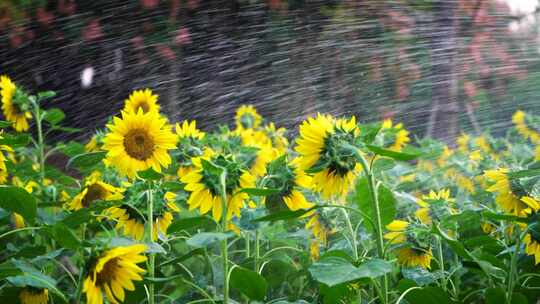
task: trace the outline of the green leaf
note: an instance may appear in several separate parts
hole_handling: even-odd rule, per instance
[[[164,262],[159,265],[159,267],[162,267],[171,264],[181,262],[190,258],[194,256],[200,255],[204,255],[205,254],[205,250],[202,248],[197,248],[179,257],[174,258]]]
[[[372,145],[367,145],[367,148],[374,153],[378,155],[383,156],[389,157],[398,160],[407,161],[412,160],[417,158],[421,155],[419,154],[415,154],[400,152],[398,152],[390,150],[380,147]]]
[[[280,189],[262,188],[244,188],[237,193],[246,193],[252,196],[268,196],[270,195],[279,193],[281,191]]]
[[[23,272],[23,274],[6,278],[6,280],[15,286],[20,287],[30,286],[40,288],[46,288],[60,297],[63,301],[67,303],[67,300],[65,296],[61,291],[57,289],[56,285],[56,281],[52,278],[42,273],[31,265],[25,262],[17,260],[13,260],[13,264],[19,269]]]
[[[482,216],[487,219],[495,220],[499,220],[515,222],[519,222],[528,223],[530,220],[526,218],[505,214],[501,214],[488,211],[482,211]]]
[[[376,223],[376,211],[373,203],[367,178],[363,177],[358,180],[356,187],[356,191],[353,198],[359,209],[363,211],[365,215],[370,217],[363,223],[368,231],[374,231],[372,223]],[[394,220],[396,213],[396,202],[392,191],[381,184],[378,189],[379,207],[382,225],[385,226]]]
[[[507,173],[508,177],[512,179],[524,178],[529,177],[536,177],[540,176],[540,169],[527,169],[529,170],[524,170],[513,172],[511,172]]]
[[[157,172],[151,168],[146,169],[148,170],[141,171],[137,173],[138,177],[139,177],[145,180],[151,180],[153,181],[162,179],[164,176],[164,175],[158,172]]]
[[[240,267],[234,267],[232,271],[231,270],[230,285],[231,287],[239,291],[245,295],[252,300],[263,301],[266,295],[267,291],[268,285],[265,279],[261,275],[256,272]]]
[[[196,234],[187,240],[186,243],[190,246],[199,248],[206,247],[216,242],[224,240],[230,237],[231,235],[227,233],[211,232],[202,232],[197,234]]]
[[[76,249],[80,246],[81,242],[71,229],[70,229],[63,223],[59,222],[53,226],[49,226],[46,230],[52,237],[55,240],[63,247],[70,249]]]
[[[37,96],[39,100],[47,99],[56,96],[56,92],[52,91],[46,91],[42,92],[39,92]]]
[[[175,220],[168,228],[166,233],[171,234],[181,231],[191,229],[198,229],[213,230],[218,224],[211,218],[207,216],[199,216],[197,217],[186,218]]]
[[[20,269],[15,266],[11,261],[8,261],[1,264],[0,265],[0,279],[3,279],[7,277],[22,275],[23,273]]]
[[[438,279],[444,275],[441,272],[433,273],[421,267],[416,267],[412,268],[402,268],[401,272],[402,272],[404,278],[409,279],[415,282],[418,286],[422,286],[430,284],[434,282]]]
[[[166,191],[170,191],[175,192],[180,191],[184,189],[184,185],[182,183],[173,181],[167,181],[163,183],[162,182],[162,186]]]
[[[6,128],[12,125],[12,123],[8,121],[6,121],[0,120],[0,128]]]
[[[502,288],[498,288],[492,287],[493,288],[488,288],[485,290],[484,297],[485,295],[486,304],[497,304],[501,303],[502,299],[506,299],[506,293]]]
[[[362,125],[360,126],[362,131],[360,135],[361,141],[367,144],[371,144],[374,141],[382,126],[382,124],[380,123],[376,123],[374,124]]]
[[[316,208],[318,207],[316,206],[309,209],[301,209],[294,211],[286,210],[277,212],[261,217],[254,219],[253,222],[272,222],[282,220],[288,220],[298,218]]]
[[[451,296],[439,287],[435,287],[429,286],[431,287],[425,287],[418,289],[411,290],[404,298],[410,303],[419,304],[431,304],[435,303],[440,304],[453,304],[458,302],[451,300]]]
[[[75,167],[79,169],[85,170],[90,168],[100,163],[104,159],[106,155],[106,151],[100,151],[98,152],[94,152],[79,154],[71,158],[67,163],[66,168],[70,168]]]
[[[363,278],[376,278],[392,271],[392,264],[384,260],[376,259],[371,260],[364,263],[358,267],[356,267],[346,260],[338,257],[329,257],[321,260],[311,265],[308,269],[314,279],[319,282],[325,284],[330,287],[343,283]]]
[[[0,145],[7,145],[14,148],[17,147],[22,147],[27,145],[30,141],[30,136],[27,134],[21,133],[23,134],[13,134],[7,133],[2,135],[4,137],[0,139]]]
[[[44,117],[43,115],[44,120],[51,124],[52,125],[56,125],[63,121],[65,117],[65,115],[63,111],[57,108],[51,108],[53,109],[46,110]]]
[[[0,207],[12,212],[15,212],[19,214],[27,221],[33,223],[37,213],[37,206],[35,198],[24,189],[19,187],[12,186],[0,185]]]

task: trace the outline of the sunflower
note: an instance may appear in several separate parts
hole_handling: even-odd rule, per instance
[[[13,99],[16,95],[17,91],[17,87],[11,80],[9,77],[4,75],[5,76],[0,76],[0,93],[2,100],[2,107],[3,113],[7,121],[13,123],[14,129],[18,132],[22,132],[28,130],[29,128],[28,120],[32,118],[31,112],[22,110],[19,104]]]
[[[200,140],[204,139],[205,133],[197,129],[195,120],[188,122],[186,119],[182,124],[176,123],[175,128],[176,133],[180,139],[186,138],[190,138]]]
[[[159,113],[160,107],[157,102],[158,96],[154,94],[150,89],[146,89],[142,90],[136,90],[131,93],[129,97],[125,101],[125,105],[123,111],[131,113],[136,113],[140,110],[144,113],[152,112]]]
[[[533,233],[528,233],[524,238],[525,247],[525,251],[527,255],[534,256],[535,261],[535,265],[540,264],[540,235],[536,232],[531,232]]]
[[[11,214],[11,221],[14,228],[17,229],[24,228],[25,226],[25,222],[23,217],[19,214],[15,212]]]
[[[255,157],[250,163],[250,171],[254,176],[258,177],[264,175],[266,171],[266,165],[271,161],[272,161],[277,154],[272,147],[272,143],[265,133],[261,131],[256,131],[252,129],[241,129],[243,130],[238,130],[235,133],[239,134],[243,146],[247,147],[256,148],[257,150]]]
[[[299,168],[302,170],[313,172],[312,189],[321,193],[323,197],[327,199],[335,195],[340,196],[344,196],[351,187],[360,168],[355,156],[350,149],[359,131],[356,125],[356,121],[355,116],[348,120],[342,119],[335,120],[332,116],[319,114],[314,118],[309,118],[300,125],[300,132],[295,151],[299,153]]]
[[[99,147],[99,145],[97,139],[97,135],[93,135],[90,139],[85,145],[85,151],[88,152],[96,152],[100,150]]]
[[[120,205],[122,206],[108,208],[104,213],[104,217],[109,217],[115,220],[116,224],[115,228],[118,230],[123,230],[124,234],[131,237],[136,240],[142,240],[144,236],[145,229],[144,228],[145,220],[143,216],[136,210],[132,207],[126,204]]]
[[[464,153],[467,153],[469,149],[469,145],[470,137],[467,133],[462,133],[457,139],[456,141],[458,145],[458,150]]]
[[[49,299],[48,289],[32,287],[33,286],[28,286],[23,288],[22,288],[20,292],[19,293],[19,297],[21,304],[47,304]]]
[[[530,213],[531,209],[527,202],[520,199],[520,197],[525,195],[525,192],[522,188],[516,181],[512,180],[508,177],[508,169],[504,168],[493,170],[486,170],[484,173],[484,177],[494,183],[485,190],[497,194],[495,201],[504,211],[519,216],[524,216]]]
[[[233,215],[240,217],[240,211],[246,201],[249,197],[247,193],[237,192],[243,188],[251,188],[255,186],[255,177],[248,172],[243,170],[232,160],[219,155],[208,158],[198,157],[192,160],[194,167],[193,171],[181,177],[181,182],[187,184],[183,189],[191,193],[187,202],[190,210],[198,208],[201,214],[205,214],[212,210],[212,216],[217,221],[221,220],[222,212],[222,202],[219,181],[219,176],[212,170],[206,170],[202,164],[209,161],[215,163],[224,168],[228,168],[227,173],[226,189],[227,201],[227,219],[231,219]]]
[[[400,152],[407,143],[410,142],[409,133],[406,129],[403,128],[403,124],[401,123],[394,125],[391,119],[385,119],[382,124],[381,129],[390,129],[394,132],[394,136],[393,143],[387,148],[394,151]]]
[[[116,304],[124,301],[125,296],[124,289],[132,291],[135,289],[132,281],[142,281],[141,274],[146,271],[136,265],[147,260],[143,253],[146,249],[146,245],[138,244],[134,245],[113,248],[108,250],[102,254],[92,262],[89,268],[88,275],[84,281],[83,290],[86,295],[88,304],[103,304],[103,292],[110,303]]]
[[[172,224],[173,216],[171,212],[167,211],[162,214],[157,216],[155,216],[154,222],[152,226],[152,241],[156,241],[158,240],[158,236],[161,235],[166,236],[168,227]]]
[[[124,189],[115,187],[102,181],[100,172],[95,171],[86,179],[85,186],[81,190],[70,202],[65,205],[68,210],[77,210],[90,207],[93,202],[97,200],[112,201],[116,200],[120,200],[123,198],[123,194]]]
[[[237,109],[235,118],[236,124],[237,129],[241,130],[244,129],[253,129],[258,128],[261,123],[262,119],[261,115],[259,115],[253,105],[242,105]]]
[[[166,203],[167,208],[175,212],[180,212],[180,210],[176,203],[176,200],[177,196],[175,193],[168,191],[164,194],[164,199]]]
[[[404,248],[397,248],[396,252],[398,263],[406,267],[421,267],[425,269],[430,269],[431,260],[433,257],[432,252],[430,248],[426,249],[422,249],[410,247],[406,247]]]
[[[273,147],[276,154],[273,158],[276,158],[286,153],[289,145],[289,143],[285,135],[287,129],[283,128],[276,128],[274,123],[270,123],[264,127],[264,131],[271,142],[271,146]]]
[[[155,171],[160,172],[162,167],[166,167],[172,162],[167,150],[176,149],[177,136],[172,132],[170,127],[165,118],[160,117],[157,112],[151,112],[145,113],[139,111],[136,113],[122,112],[122,118],[114,117],[113,123],[106,125],[111,132],[105,135],[103,149],[107,151],[106,159],[108,164],[116,167],[121,174],[126,175],[130,178],[134,178],[138,172],[152,167]]]
[[[389,240],[390,244],[400,244],[400,247],[396,248],[396,254],[398,259],[398,263],[406,267],[413,267],[418,266],[424,268],[429,269],[432,256],[431,248],[427,245],[425,241],[421,243],[420,240],[414,239],[412,235],[410,236],[408,232],[411,225],[408,222],[400,220],[395,220],[385,227],[390,231],[384,235],[385,239]]]
[[[280,211],[285,205],[290,211],[295,211],[301,209],[309,209],[314,205],[308,202],[301,190],[301,188],[308,189],[311,187],[311,177],[306,174],[296,166],[296,160],[288,164],[285,156],[282,156],[268,164],[267,168],[268,174],[264,177],[265,183],[265,187],[276,189],[280,189],[279,193],[270,195],[264,198],[264,201],[267,208],[272,211]]]
[[[437,192],[431,190],[428,195],[424,195],[422,198],[417,201],[417,203],[420,207],[415,214],[418,219],[425,225],[432,225],[432,219],[434,216],[437,220],[444,215],[453,212],[453,210],[449,208],[448,204],[453,203],[456,199],[450,198],[450,189],[442,189]]]

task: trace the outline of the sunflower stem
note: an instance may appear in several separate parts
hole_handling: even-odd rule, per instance
[[[350,244],[353,254],[355,261],[358,261],[359,257],[358,253],[357,246],[356,234],[354,230],[348,213],[347,210],[346,210],[342,208],[341,210],[345,218],[348,229],[351,236],[351,240]]]
[[[257,228],[255,231],[255,244],[254,263],[254,271],[258,273],[259,269],[260,248],[260,240],[259,231]]]
[[[36,123],[38,140],[37,144],[38,146],[38,159],[40,171],[40,184],[42,187],[45,177],[45,169],[44,164],[45,166],[44,140],[42,124],[42,119],[43,119],[38,102],[34,100],[30,100],[33,108],[34,115],[36,119]]]
[[[152,185],[150,181],[148,184],[148,189],[147,193],[148,197],[148,210],[147,208],[148,213],[147,217],[148,225],[148,242],[151,243],[153,242],[153,198]],[[155,278],[155,254],[150,252],[149,258],[148,273],[151,278]],[[149,293],[149,304],[155,304],[155,293],[154,286],[153,282],[150,282],[148,287]]]
[[[359,159],[362,166],[365,174],[368,181],[368,186],[371,198],[372,203],[372,207],[375,212],[376,243],[377,247],[378,257],[384,260],[385,258],[384,247],[384,243],[382,221],[381,215],[380,206],[377,193],[377,188],[373,174],[371,168],[368,164],[365,158],[361,154]],[[388,278],[386,274],[381,277],[381,292],[382,294],[381,303],[384,304],[388,303]]]
[[[229,300],[229,280],[228,253],[228,241],[226,237],[221,241],[221,251],[223,259],[223,303],[228,304]],[[226,184],[227,172],[224,168],[220,176],[221,195],[222,211],[221,219],[222,221],[222,226],[221,228],[223,233],[227,233],[228,223],[227,214],[228,212],[227,207],[228,209],[227,199]]]
[[[515,247],[511,257],[510,264],[510,270],[508,274],[507,284],[506,303],[509,304],[512,302],[512,296],[515,283],[516,271],[518,254],[520,250],[521,240],[522,236],[520,235],[520,231],[519,226],[515,225],[514,228],[514,236],[517,236]]]
[[[442,274],[443,275],[441,279],[442,283],[442,287],[445,292],[447,289],[447,279],[444,272],[445,272],[444,259],[442,243],[442,241],[440,237],[435,238],[437,239],[438,253],[439,267]]]

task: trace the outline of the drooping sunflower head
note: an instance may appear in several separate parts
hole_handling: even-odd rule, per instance
[[[484,172],[484,176],[492,185],[485,190],[496,194],[495,201],[501,208],[504,211],[519,216],[525,216],[531,213],[531,206],[528,205],[527,200],[521,200],[522,197],[528,196],[527,192],[519,182],[519,180],[508,177],[509,169],[504,168],[493,170],[487,170]]]
[[[278,128],[275,127],[274,123],[270,123],[265,126],[264,130],[270,140],[271,140],[272,146],[275,150],[277,154],[276,157],[282,155],[286,153],[289,145],[289,142],[286,136],[287,131],[284,127]]]
[[[171,126],[167,123],[166,119],[162,117],[156,112],[150,112],[144,113],[140,111],[136,113],[122,112],[122,118],[114,117],[113,123],[107,125],[109,132],[104,139],[103,149],[107,151],[106,159],[108,164],[115,167],[120,173],[130,178],[134,178],[138,172],[151,168],[160,173],[162,167],[167,167],[171,162],[171,158],[168,151],[176,148],[177,137],[171,130]]]
[[[160,107],[158,103],[157,104],[158,95],[156,95],[149,89],[142,90],[136,90],[131,93],[129,97],[125,101],[125,105],[123,111],[131,113],[136,113],[141,110],[144,113],[152,112],[159,113]]]
[[[222,170],[219,168],[226,168],[225,191],[227,198],[227,218],[232,218],[233,214],[240,218],[240,211],[249,197],[246,193],[239,193],[238,191],[243,188],[251,188],[255,186],[255,177],[243,169],[241,165],[235,161],[233,157],[216,154],[216,155],[207,158],[199,157],[193,159],[194,170],[187,174],[181,177],[181,181],[187,185],[183,189],[191,193],[187,202],[190,211],[198,208],[201,214],[205,214],[212,210],[212,215],[217,222],[221,219],[223,210],[222,199],[222,185],[221,178]]]
[[[237,159],[244,161],[245,165],[254,176],[258,177],[264,175],[266,171],[266,165],[275,158],[277,154],[272,146],[272,142],[265,132],[260,130],[246,129],[239,129],[234,132],[240,138],[242,145],[235,148],[233,152],[237,155]]]
[[[469,148],[470,137],[467,133],[463,133],[457,138],[456,143],[457,141],[459,151],[463,152],[464,153],[468,152]]]
[[[34,287],[30,286],[25,286],[27,287],[22,288],[19,293],[19,299],[21,303],[22,304],[47,304],[49,300],[49,298],[48,289]]]
[[[124,290],[135,291],[133,281],[142,281],[141,274],[145,272],[142,268],[136,265],[143,262],[147,259],[143,254],[146,249],[146,245],[140,244],[113,248],[106,251],[94,258],[89,262],[88,275],[84,280],[83,291],[86,295],[88,304],[99,304],[103,303],[103,298],[106,297],[110,303],[116,303],[123,302],[125,298]]]
[[[540,223],[534,223],[529,225],[529,234],[528,232],[524,239],[525,249],[526,254],[534,257],[535,265],[540,264]]]
[[[116,207],[107,208],[104,212],[104,217],[110,218],[116,222],[115,228],[118,230],[122,230],[124,234],[133,238],[134,239],[139,241],[143,239],[145,231],[145,226],[146,220],[141,213],[131,206],[127,204],[123,204]]]
[[[4,76],[0,76],[0,94],[2,102],[2,108],[5,119],[13,124],[13,128],[18,132],[22,132],[28,130],[29,128],[28,120],[32,118],[31,112],[29,110],[29,106],[25,94],[20,90],[17,87],[8,76],[2,75]]]
[[[253,105],[242,105],[237,109],[235,118],[236,124],[237,129],[254,129],[259,127],[262,121],[262,117],[257,112]]]
[[[91,206],[94,201],[101,200],[108,201],[119,200],[123,198],[124,189],[115,187],[101,180],[101,174],[97,171],[91,174],[87,179],[84,186],[81,190],[70,202],[66,204],[66,208],[70,210],[78,210],[83,208],[87,208]]]
[[[271,211],[274,212],[282,210],[286,208],[293,211],[310,208],[314,205],[309,202],[303,194],[302,189],[308,189],[311,185],[311,178],[303,171],[298,169],[293,162],[288,162],[285,155],[274,160],[267,165],[267,174],[264,178],[265,186],[272,189],[280,189],[280,193],[272,194],[264,198],[266,208]]]
[[[307,213],[304,217],[310,217],[305,226],[306,229],[310,230],[315,240],[319,242],[324,246],[326,246],[328,242],[328,236],[333,233],[331,226],[329,222],[322,214],[317,211],[312,211]]]
[[[329,198],[335,195],[342,196],[346,194],[354,180],[360,168],[358,163],[354,144],[359,132],[354,116],[348,120],[342,119],[337,120],[330,116],[318,114],[316,118],[309,118],[300,125],[300,133],[295,150],[299,155],[299,168],[313,174],[312,189],[322,194],[324,198]]]
[[[170,211],[165,211],[161,214],[154,215],[154,222],[152,226],[152,240],[157,242],[158,238],[158,237],[163,238],[167,236],[167,231],[168,227],[172,224],[173,219],[173,215]]]
[[[430,269],[431,261],[433,257],[431,249],[432,248],[403,247],[396,250],[397,259],[399,264],[405,267],[421,267],[425,269]]]

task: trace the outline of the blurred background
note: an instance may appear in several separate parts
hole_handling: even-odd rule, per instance
[[[319,111],[340,115],[355,114],[363,123],[389,117],[401,122],[418,138],[428,135],[450,141],[463,131],[474,133],[486,131],[501,135],[511,123],[511,114],[518,109],[540,114],[540,41],[538,0],[326,0],[83,0],[0,0],[0,74],[7,74],[30,91],[55,90],[59,94],[51,103],[65,111],[68,118],[67,125],[84,129],[75,137],[88,138],[91,132],[103,126],[109,116],[117,114],[131,90],[150,87],[159,94],[162,107],[172,120],[196,119],[201,127],[208,129],[219,123],[231,123],[236,107],[244,103],[254,104],[266,118],[293,130],[302,119]]]

